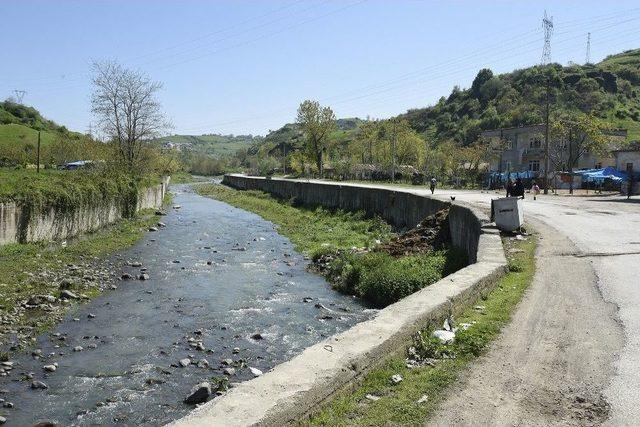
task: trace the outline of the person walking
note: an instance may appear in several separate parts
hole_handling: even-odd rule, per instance
[[[430,188],[431,194],[435,194],[434,193],[436,186],[437,181],[435,177],[432,177],[430,181]]]
[[[506,197],[510,197],[514,196],[514,184],[512,180],[512,179],[509,178],[506,185]]]
[[[533,199],[536,200],[537,198],[537,196],[540,192],[540,188],[536,182],[537,181],[533,181],[533,185],[532,186],[531,191],[533,194]]]
[[[516,180],[514,187],[514,190],[512,195],[516,197],[520,197],[524,200],[524,186],[522,180],[518,177]]]

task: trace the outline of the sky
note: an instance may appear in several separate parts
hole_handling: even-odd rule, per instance
[[[540,63],[544,39],[541,22],[545,11],[553,17],[554,31],[551,40],[551,60],[562,64],[586,62],[587,33],[591,33],[590,62],[596,62],[608,55],[640,47],[640,4],[637,0],[573,1],[460,0],[456,1],[384,0],[248,0],[227,1],[181,0],[0,0],[0,100],[14,95],[14,90],[26,90],[22,103],[36,107],[46,117],[73,130],[87,132],[95,121],[90,112],[92,62],[112,59],[127,67],[142,72],[164,85],[158,96],[173,127],[171,133],[186,134],[223,133],[263,135],[295,120],[297,106],[306,99],[314,99],[333,108],[337,117],[386,118],[414,108],[430,106],[456,86],[469,87],[478,70],[485,67],[499,73]]]

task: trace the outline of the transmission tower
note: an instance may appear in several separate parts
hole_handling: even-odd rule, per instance
[[[586,59],[585,64],[590,64],[590,52],[591,36],[589,31],[587,38],[586,55]]]
[[[550,42],[553,31],[553,19],[550,15],[549,17],[545,9],[543,21],[542,22],[542,27],[544,31],[544,44],[541,62],[543,66],[550,62],[551,54],[551,46]]]
[[[22,101],[24,97],[27,92],[24,90],[14,90],[15,96],[16,94],[16,99],[18,104],[22,104]]]

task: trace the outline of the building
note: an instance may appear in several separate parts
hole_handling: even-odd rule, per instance
[[[481,138],[489,140],[495,150],[495,155],[491,162],[490,170],[500,172],[521,172],[530,171],[537,175],[544,171],[545,151],[544,137],[545,133],[545,124],[540,124],[498,129],[481,132]],[[615,159],[613,155],[597,156],[587,152],[579,160],[574,169],[585,169],[602,168],[615,165]],[[613,130],[608,132],[610,136],[624,140],[627,134],[626,130]],[[550,148],[558,147],[559,142],[550,140]],[[556,167],[550,162],[550,171],[555,171]]]
[[[613,152],[615,160],[615,166],[617,170],[623,171],[627,171],[640,172],[640,141],[633,142],[623,149],[616,150]]]

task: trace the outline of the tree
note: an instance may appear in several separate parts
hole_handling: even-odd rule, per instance
[[[579,160],[587,153],[598,154],[603,154],[610,151],[611,140],[604,133],[605,127],[596,117],[590,114],[568,114],[558,118],[553,119],[549,125],[550,139],[554,141],[554,145],[550,151],[549,156],[555,165],[565,165],[570,175],[572,176],[573,168],[577,165]],[[573,178],[570,181],[570,194],[573,194]]]
[[[142,155],[145,142],[160,135],[165,130],[170,127],[161,110],[161,106],[156,97],[157,93],[163,86],[159,83],[153,81],[143,73],[124,68],[114,61],[94,62],[92,81],[94,88],[91,101],[92,111],[97,117],[99,125],[108,138],[116,143],[121,160],[132,171],[136,170]]]
[[[335,117],[334,113],[330,107],[323,107],[316,101],[306,100],[300,104],[297,114],[297,122],[304,134],[305,140],[305,148],[308,154],[312,157],[316,165],[321,178],[323,175],[323,156],[328,146],[330,133],[335,128]]]

